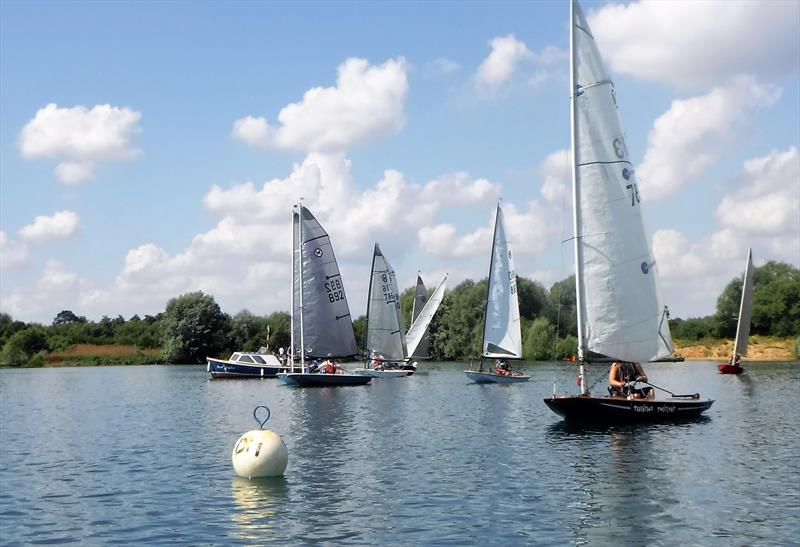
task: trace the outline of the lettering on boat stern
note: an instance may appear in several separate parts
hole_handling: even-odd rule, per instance
[[[633,405],[632,409],[636,412],[641,413],[650,413],[654,412],[663,413],[667,413],[667,414],[676,412],[676,407],[673,405],[668,405],[655,407],[647,405]]]

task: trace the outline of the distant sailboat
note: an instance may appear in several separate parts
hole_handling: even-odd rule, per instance
[[[356,356],[357,350],[352,322],[343,284],[329,236],[309,210],[300,203],[293,212],[293,237],[291,341],[292,357],[291,372],[278,374],[279,378],[293,386],[362,385],[370,381],[371,377],[348,372],[330,363],[325,366],[331,373],[312,371],[306,362],[307,358],[328,360]],[[299,372],[294,361],[299,357]]]
[[[730,361],[718,365],[719,372],[725,374],[741,374],[745,369],[740,365],[740,356],[747,355],[747,350],[751,319],[751,312],[753,289],[754,273],[752,259],[752,250],[749,249],[743,281],[742,292],[735,339],[733,350]]]
[[[412,312],[411,323],[413,324],[417,319],[428,300],[428,291],[420,275],[418,273],[415,290],[415,295],[412,306]],[[416,359],[429,359],[429,339],[428,332],[425,331],[414,353],[408,356],[409,358]]]
[[[478,383],[512,383],[528,381],[530,376],[512,372],[507,365],[508,359],[522,359],[520,317],[517,290],[517,286],[512,253],[506,234],[502,210],[497,206],[486,301],[482,356],[479,369],[464,371],[468,378]],[[490,368],[484,370],[483,359],[496,359],[498,363],[494,371]]]
[[[574,233],[578,337],[577,359],[579,368],[580,395],[553,396],[544,401],[550,409],[570,421],[593,422],[674,421],[698,416],[712,405],[713,400],[699,401],[699,394],[680,396],[667,392],[673,397],[667,400],[628,399],[622,397],[592,396],[587,387],[585,368],[589,351],[623,362],[646,362],[665,355],[672,347],[665,310],[658,298],[655,276],[656,270],[643,225],[638,187],[625,142],[611,80],[586,20],[576,0],[571,0],[570,44]]]
[[[422,308],[406,334],[407,354],[410,356],[418,355],[420,348],[425,340],[427,344],[427,331],[431,322],[443,300],[446,286],[447,276],[446,274],[431,296]]]
[[[353,372],[374,377],[402,377],[413,373],[413,371],[402,367],[408,366],[406,340],[403,330],[403,321],[395,272],[376,243],[374,248],[368,297],[365,336],[365,349],[368,353],[368,361],[364,369],[358,369]]]

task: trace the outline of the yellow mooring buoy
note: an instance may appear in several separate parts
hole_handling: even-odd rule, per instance
[[[232,461],[234,469],[237,475],[248,478],[259,477],[274,477],[283,475],[288,463],[288,449],[279,434],[263,428],[270,416],[270,410],[265,406],[257,406],[254,410],[253,415],[261,429],[248,431],[239,438],[232,451]],[[260,408],[266,410],[267,414],[264,420],[260,420],[257,414]]]

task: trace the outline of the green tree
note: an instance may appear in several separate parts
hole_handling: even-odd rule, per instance
[[[488,281],[485,279],[477,283],[467,279],[445,295],[437,315],[429,328],[430,351],[432,358],[442,360],[454,360],[474,357],[480,354],[483,328],[483,319]]]
[[[551,287],[548,295],[549,305],[547,309],[550,322],[555,326],[558,333],[561,337],[569,335],[577,338],[577,308],[576,299],[575,276],[573,275],[566,279],[555,283]]]
[[[182,363],[199,363],[204,361],[207,356],[218,355],[228,344],[226,337],[230,329],[230,317],[224,314],[212,296],[199,292],[184,294],[169,301],[162,320],[165,357],[169,362]]]
[[[526,360],[547,360],[552,359],[555,347],[556,335],[554,326],[549,321],[546,317],[538,317],[530,324],[525,333],[523,348],[523,354]]]

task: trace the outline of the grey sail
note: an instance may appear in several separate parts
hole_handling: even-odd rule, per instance
[[[357,349],[349,307],[346,299],[344,286],[329,237],[310,211],[301,205],[299,223],[300,251],[296,256],[301,260],[296,277],[301,278],[295,286],[295,305],[303,307],[295,312],[300,314],[300,320],[305,358],[346,357],[356,355]]]
[[[300,356],[301,352],[300,348],[301,344],[301,319],[300,315],[301,303],[300,264],[299,223],[299,213],[296,207],[293,213],[292,234],[292,296],[291,303],[292,307],[291,326],[291,344],[292,348],[291,353],[294,356]]]
[[[518,301],[516,277],[512,252],[506,234],[502,209],[497,206],[494,234],[491,255],[483,338],[483,357],[492,358],[522,358],[520,318]]]
[[[737,355],[746,355],[747,351],[750,328],[754,274],[752,259],[752,251],[750,248],[748,255],[744,276],[740,306],[734,349],[734,360]]]
[[[614,87],[586,20],[577,2],[573,1],[574,46],[573,55],[575,86],[574,92],[573,131],[576,268],[580,331],[579,354],[585,349],[624,361],[643,362],[666,355],[671,342],[668,323],[663,320],[664,309],[657,294],[656,265],[645,233],[636,178],[628,153],[617,107]]]
[[[420,275],[418,275],[416,284],[415,295],[412,307],[412,324],[416,321],[418,317],[428,300],[428,292]],[[425,331],[413,355],[410,355],[411,358],[422,359],[429,359],[429,343],[427,330]]]
[[[421,311],[416,321],[414,321],[406,335],[407,348],[409,355],[416,355],[417,349],[429,326],[444,297],[446,285],[447,274],[443,279]]]
[[[380,355],[385,361],[403,361],[406,357],[406,346],[405,335],[403,331],[403,322],[395,273],[376,243],[373,256],[367,314],[366,343],[365,347],[371,356]]]

